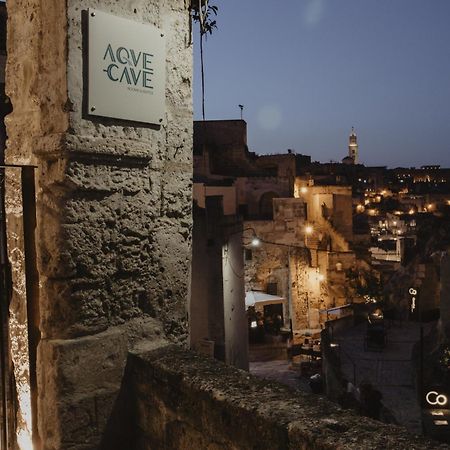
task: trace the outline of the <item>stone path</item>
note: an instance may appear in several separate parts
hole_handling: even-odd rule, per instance
[[[308,382],[308,379],[300,377],[298,371],[290,369],[290,363],[286,360],[274,360],[272,361],[250,362],[250,373],[261,378],[270,379],[289,386],[295,389],[301,390],[305,392],[311,392]]]

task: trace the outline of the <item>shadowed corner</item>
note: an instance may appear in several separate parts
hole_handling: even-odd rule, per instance
[[[137,448],[135,438],[136,434],[135,429],[137,422],[137,403],[132,381],[132,369],[130,361],[130,354],[128,356],[119,392],[115,400],[109,417],[107,420],[99,448],[101,450],[122,450],[128,448]]]

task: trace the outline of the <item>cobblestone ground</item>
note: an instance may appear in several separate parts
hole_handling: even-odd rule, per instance
[[[300,376],[298,371],[291,368],[290,362],[286,360],[275,360],[271,361],[250,362],[250,371],[252,374],[261,378],[270,379],[289,386],[295,389],[301,390],[305,392],[311,392],[308,382],[308,379]]]
[[[416,433],[422,433],[421,414],[414,382],[415,371],[412,359],[412,353],[413,347],[420,337],[420,325],[412,322],[390,324],[387,328],[387,340],[386,347],[381,351],[365,351],[364,346],[364,339],[366,332],[366,324],[362,324],[341,333],[333,339],[339,343],[338,351],[341,361],[341,368],[345,378],[357,386],[365,382],[371,383],[382,395],[382,402],[390,411],[400,425],[404,426],[410,431]]]

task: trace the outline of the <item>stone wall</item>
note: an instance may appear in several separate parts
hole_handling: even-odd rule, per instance
[[[41,341],[38,358],[38,380],[40,432],[45,449],[78,449],[95,448],[104,430],[97,418],[108,416],[119,388],[129,343],[130,321],[143,320],[145,324],[135,333],[143,339],[155,332],[155,322],[167,338],[184,341],[187,335],[186,302],[189,280],[192,188],[192,51],[190,32],[189,2],[181,0],[134,0],[123,2],[112,0],[10,0],[8,4],[8,42],[7,91],[13,106],[13,112],[7,119],[8,143],[6,158],[8,163],[31,163],[37,165],[37,243],[39,278],[39,300]],[[152,126],[85,115],[86,87],[84,76],[86,50],[84,12],[90,7],[140,22],[152,24],[163,30],[166,36],[166,126]],[[81,376],[77,383],[67,384],[66,374],[96,372],[99,364],[105,368],[114,365],[114,370],[98,373],[98,377],[85,379]],[[86,359],[82,339],[90,338],[89,355]],[[14,182],[6,195],[14,202]],[[76,423],[84,429],[77,434],[70,431]],[[116,337],[112,342],[108,333],[113,333]]]
[[[138,450],[163,449],[169,450],[214,449],[267,450],[271,449],[288,450],[330,450],[337,449],[356,450],[395,449],[402,450],[443,449],[449,446],[408,434],[404,429],[359,416],[334,404],[322,397],[291,390],[278,384],[258,379],[243,372],[173,346],[162,349],[132,354],[129,359],[127,383],[129,427],[124,423],[121,430],[128,429],[129,435],[122,434],[115,437],[116,446],[107,450],[128,448]]]

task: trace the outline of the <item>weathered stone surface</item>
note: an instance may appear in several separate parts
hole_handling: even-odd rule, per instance
[[[129,448],[137,450],[163,448],[168,450],[215,449],[290,449],[294,450],[367,449],[446,449],[447,445],[429,441],[421,437],[410,435],[403,428],[383,424],[342,409],[322,397],[290,390],[286,387],[256,378],[244,372],[173,346],[147,352],[131,354],[129,360],[130,380],[133,390],[133,400],[130,404],[136,413],[137,421],[131,431],[135,441],[129,441]]]
[[[67,2],[14,0],[8,6],[10,21],[8,72],[8,90],[15,110],[8,118],[9,143],[6,155],[9,162],[33,162],[39,166],[38,227],[41,286],[42,331],[45,337],[61,338],[96,332],[144,314],[158,316],[167,323],[167,330],[180,329],[183,338],[190,252],[192,171],[192,124],[190,20],[185,1],[114,1],[72,0]],[[159,126],[136,124],[112,119],[90,118],[83,111],[86,92],[84,80],[84,12],[90,7],[160,27],[167,36],[167,86],[166,93],[167,125]]]
[[[102,333],[75,339],[42,341],[39,348],[40,367],[40,400],[41,434],[45,436],[44,449],[61,449],[74,450],[99,448],[100,443],[107,433],[108,423],[115,414],[114,410],[120,401],[118,397],[123,380],[128,350],[143,340],[161,345],[163,341],[163,331],[160,323],[152,319],[136,319],[118,327],[113,327]],[[120,411],[123,417],[124,411]]]
[[[39,423],[45,449],[78,449],[97,448],[103,427],[121,383],[124,356],[129,344],[122,327],[137,320],[152,317],[158,320],[167,337],[183,342],[186,337],[186,303],[189,279],[192,189],[192,48],[190,36],[189,1],[181,0],[10,0],[8,4],[8,38],[7,89],[14,110],[7,119],[8,145],[6,159],[8,163],[36,164],[37,168],[37,241],[41,343],[38,358]],[[166,36],[166,126],[156,126],[87,116],[84,112],[86,97],[84,16],[88,7],[160,27]],[[102,332],[114,334],[109,341],[104,336],[76,339]],[[14,205],[15,194],[11,187],[9,197]],[[13,211],[20,223],[22,213]]]

